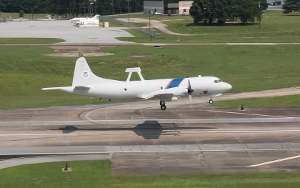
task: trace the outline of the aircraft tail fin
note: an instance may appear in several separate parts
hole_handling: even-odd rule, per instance
[[[72,86],[74,87],[78,87],[78,86],[82,87],[93,84],[98,83],[105,82],[106,79],[104,79],[95,75],[91,70],[85,58],[83,57],[81,57],[77,59],[74,72]]]
[[[95,19],[99,19],[100,15],[96,15],[92,18]]]

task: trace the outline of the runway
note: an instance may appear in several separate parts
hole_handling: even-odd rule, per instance
[[[160,110],[157,101],[143,101],[112,103],[107,103],[95,105],[56,107],[29,109],[0,110],[0,146],[1,156],[0,169],[21,164],[26,164],[50,161],[63,161],[101,159],[111,159],[113,174],[120,174],[207,173],[263,172],[299,171],[300,154],[299,123],[300,125],[299,107],[279,108],[246,108],[242,111],[238,108],[220,108],[207,104],[206,99],[196,98],[192,103],[185,98],[178,102],[168,103],[168,108],[165,112]],[[228,99],[232,95],[225,95],[223,99]]]

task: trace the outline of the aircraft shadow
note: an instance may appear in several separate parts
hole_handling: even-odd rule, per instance
[[[216,128],[208,127],[182,127],[178,126],[175,124],[166,124],[162,125],[157,121],[146,121],[141,124],[139,124],[132,128],[124,127],[125,128],[120,127],[110,128],[106,127],[98,128],[91,128],[93,127],[87,128],[79,128],[75,126],[69,125],[62,128],[58,128],[64,133],[62,134],[68,134],[77,131],[133,131],[137,136],[141,136],[145,139],[157,139],[162,135],[180,136],[180,130],[189,130],[204,129],[202,130],[209,129],[214,129]]]

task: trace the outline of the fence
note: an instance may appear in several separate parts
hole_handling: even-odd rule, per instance
[[[140,31],[149,35],[153,37],[156,37],[156,33],[148,29],[139,27],[133,24],[134,23],[126,22],[115,19],[105,16],[101,16],[100,19],[106,21],[114,23],[121,25],[122,25],[131,29],[134,29]]]

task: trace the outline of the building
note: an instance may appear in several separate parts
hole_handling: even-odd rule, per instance
[[[192,5],[193,1],[188,1],[170,0],[153,0],[151,1],[144,1],[144,13],[147,14],[155,14],[155,13],[162,14],[189,14],[189,10]]]

